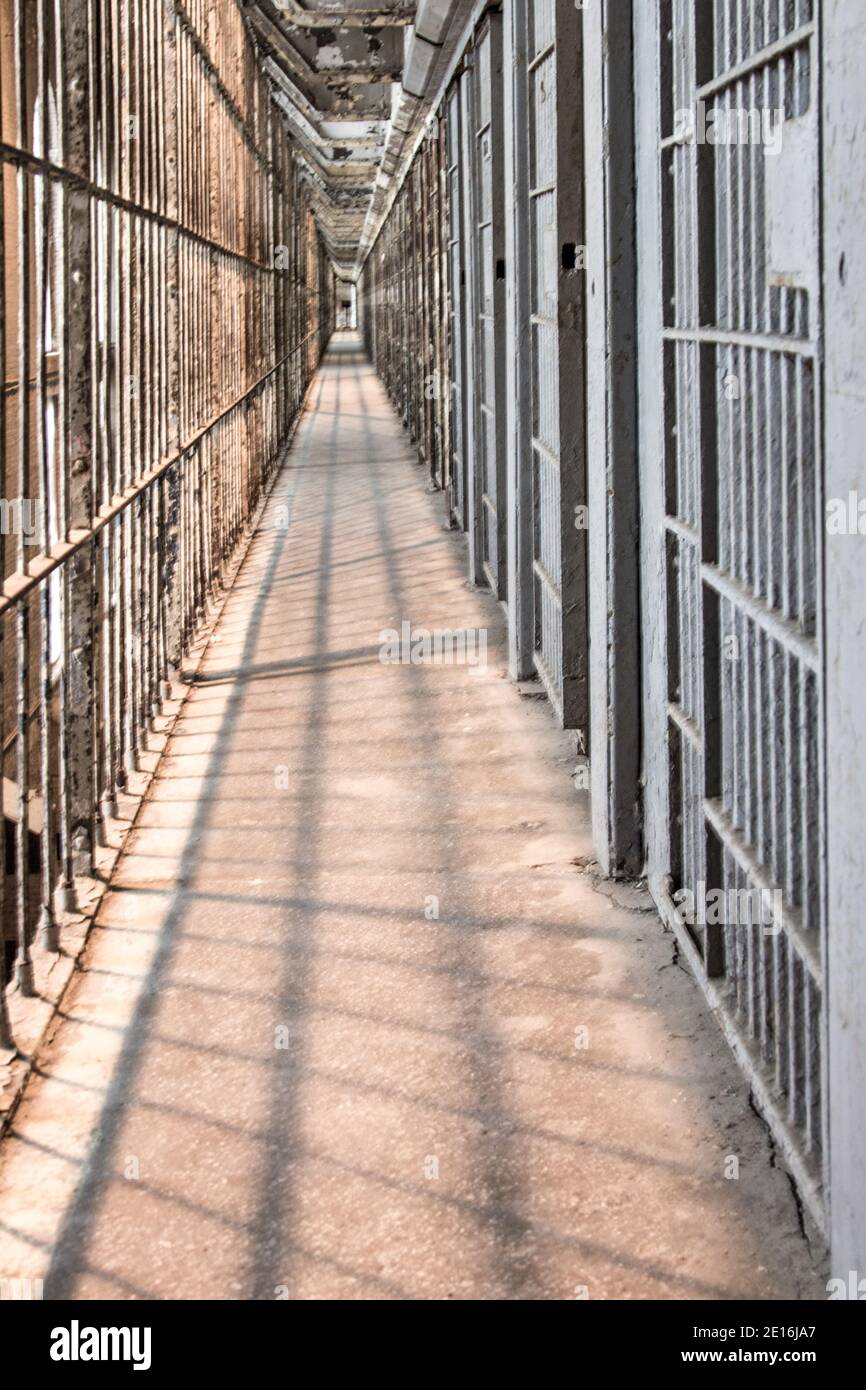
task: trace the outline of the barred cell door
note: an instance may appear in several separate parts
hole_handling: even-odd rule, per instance
[[[527,200],[524,242],[529,254],[529,393],[533,528],[534,665],[566,727],[585,727],[587,716],[586,661],[586,533],[576,528],[577,509],[585,503],[584,316],[582,158],[580,135],[582,103],[580,21],[577,8],[550,0],[530,0],[520,11],[525,17],[527,131],[515,134],[527,140]]]
[[[466,471],[466,429],[465,410],[467,393],[465,385],[467,374],[465,328],[464,212],[465,178],[463,155],[463,88],[458,80],[450,89],[446,103],[446,143],[448,223],[449,344],[451,408],[450,412],[451,484],[450,508],[455,523],[464,529],[468,525]]]
[[[505,308],[502,70],[502,40],[501,15],[493,14],[479,28],[471,60],[467,144],[471,175],[470,227],[472,262],[472,318],[475,389],[473,393],[473,466],[472,470],[475,580],[488,584],[496,596],[505,596],[506,536],[504,504],[506,455],[504,382]]]
[[[643,0],[635,9],[638,176],[639,334],[644,643],[647,853],[652,892],[680,934],[813,1213],[822,1220],[824,968],[821,544],[819,214],[819,33],[814,0]]]

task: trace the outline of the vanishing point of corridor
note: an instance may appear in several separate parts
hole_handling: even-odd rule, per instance
[[[86,952],[0,1154],[0,1269],[44,1281],[47,1298],[817,1298],[818,1261],[799,1228],[796,1198],[749,1100],[749,1088],[644,892],[593,875],[586,794],[573,787],[574,745],[546,704],[507,680],[501,607],[465,581],[464,539],[448,531],[400,423],[354,335],[337,333],[310,390],[297,432],[101,906]],[[406,622],[417,632],[475,633],[473,661],[383,660],[383,643]]]

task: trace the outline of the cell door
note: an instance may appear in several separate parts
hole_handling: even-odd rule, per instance
[[[664,913],[676,912],[694,967],[705,983],[760,1103],[818,1221],[823,1213],[823,801],[820,563],[821,467],[819,440],[820,379],[818,26],[814,0],[655,0],[635,7],[638,188],[657,192],[638,201],[644,612],[652,634],[646,644],[647,839],[651,887]]]
[[[527,140],[528,187],[524,241],[529,253],[530,299],[529,391],[533,529],[534,664],[565,726],[586,728],[587,718],[586,534],[575,523],[586,500],[585,451],[584,279],[581,257],[584,238],[582,183],[582,71],[580,18],[577,8],[550,0],[530,0],[526,5],[526,87],[527,131],[515,135]]]
[[[501,16],[492,14],[477,33],[472,57],[470,91],[470,134],[467,143],[471,174],[471,249],[473,264],[471,281],[474,381],[473,404],[473,463],[472,467],[475,579],[489,585],[495,595],[502,597],[505,591],[506,535],[504,504],[506,456],[504,381],[505,330],[504,325],[505,301],[502,69],[502,39]]]
[[[453,520],[464,530],[468,524],[466,474],[466,377],[464,239],[464,174],[462,140],[463,100],[462,89],[458,81],[450,88],[446,101],[446,137],[448,233],[449,335],[451,408],[450,412],[451,486],[450,507]]]

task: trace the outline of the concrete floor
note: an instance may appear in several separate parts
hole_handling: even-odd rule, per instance
[[[464,542],[443,529],[442,497],[426,492],[424,476],[378,381],[344,334],[325,361],[292,449],[124,853],[55,1035],[0,1152],[0,1276],[44,1278],[47,1298],[820,1298],[822,1255],[801,1236],[793,1194],[721,1035],[642,893],[597,883],[591,872],[587,798],[572,786],[573,749],[544,702],[520,697],[505,675],[500,607],[466,585]],[[404,621],[429,629],[473,627],[489,632],[488,667],[382,664],[379,633]]]

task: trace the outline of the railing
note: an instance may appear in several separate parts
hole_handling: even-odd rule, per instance
[[[332,277],[313,219],[301,169],[277,113],[235,0],[183,5],[164,0],[0,0],[0,166],[3,182],[0,258],[0,737],[5,812],[15,841],[10,872],[0,872],[0,913],[9,971],[23,995],[34,991],[33,951],[57,951],[62,911],[75,908],[77,876],[94,874],[96,850],[171,688],[172,677],[231,565],[333,325]],[[5,990],[7,965],[0,961],[0,1043],[11,1044]],[[38,834],[38,892],[27,860]]]
[[[432,122],[364,264],[357,291],[358,321],[368,353],[398,409],[435,487],[446,488],[452,483],[449,434],[451,381],[449,354],[449,302],[447,294],[447,259],[448,251],[444,121]]]

